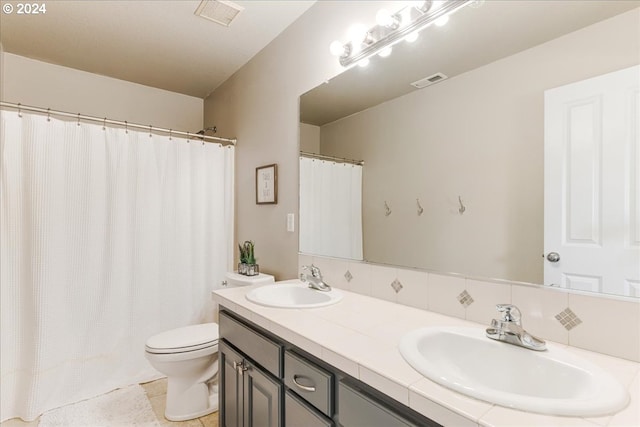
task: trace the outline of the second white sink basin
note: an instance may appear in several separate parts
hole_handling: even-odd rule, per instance
[[[401,340],[399,348],[402,355],[412,367],[433,381],[456,391],[487,402],[522,410],[553,415],[572,416],[599,416],[614,413],[625,407],[629,399],[627,391],[617,380],[597,366],[586,360],[554,346],[545,351],[538,352],[487,338],[483,329],[446,327],[448,328],[423,328],[407,333]]]
[[[326,292],[310,289],[306,283],[294,279],[293,280],[278,282],[272,285],[262,286],[250,291],[245,297],[250,301],[265,306],[283,308],[314,308],[326,306],[334,304],[340,301],[343,296],[341,292],[334,290]]]

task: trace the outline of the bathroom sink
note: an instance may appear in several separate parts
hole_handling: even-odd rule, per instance
[[[602,369],[586,360],[555,346],[545,351],[534,351],[486,338],[484,329],[444,327],[440,328],[423,328],[412,331],[403,336],[399,345],[400,353],[413,368],[436,383],[466,395],[495,404],[516,409],[552,415],[571,416],[597,416],[611,414],[625,407],[629,399],[627,391],[619,382]]]
[[[322,307],[338,303],[343,297],[342,293],[336,290],[326,292],[310,289],[307,284],[298,280],[276,282],[276,284],[259,287],[249,292],[245,297],[250,301],[265,306],[283,308],[313,308]]]

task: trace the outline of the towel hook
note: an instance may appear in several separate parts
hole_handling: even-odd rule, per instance
[[[423,214],[424,210],[420,203],[419,198],[416,199],[417,207],[417,212],[418,216],[421,216]]]
[[[466,208],[463,203],[461,199],[461,196],[458,197],[459,201],[459,206],[460,204],[458,211],[461,216],[466,210]]]
[[[392,211],[389,206],[387,202],[388,201],[384,201],[385,211],[385,216],[389,217],[388,216],[392,213]]]

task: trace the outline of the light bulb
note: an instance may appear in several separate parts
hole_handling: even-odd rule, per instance
[[[449,16],[447,15],[445,15],[435,20],[434,23],[437,26],[441,27],[447,24],[449,20]]]
[[[388,28],[395,29],[401,26],[402,21],[402,17],[399,15],[392,15],[388,10],[384,9],[380,9],[376,15],[376,21],[378,25],[384,27]]]
[[[412,33],[411,33],[404,38],[404,40],[410,43],[411,43],[415,42],[418,38],[419,37],[419,33],[416,31]]]
[[[360,60],[357,64],[359,65],[357,66],[363,67],[363,68],[369,65],[370,61],[368,58],[367,58]]]
[[[334,40],[330,45],[329,49],[330,49],[331,54],[335,56],[340,56],[344,55],[345,51],[346,50],[344,45],[338,40]]]
[[[368,33],[368,29],[362,24],[354,24],[348,31],[348,37],[354,47],[361,45],[367,37]]]
[[[392,49],[391,46],[388,46],[381,50],[378,54],[381,57],[387,57],[392,53]]]

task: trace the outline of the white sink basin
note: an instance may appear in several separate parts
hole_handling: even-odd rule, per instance
[[[577,356],[554,346],[545,351],[535,351],[486,338],[484,329],[447,327],[443,328],[424,328],[412,331],[402,337],[399,347],[401,354],[412,367],[436,383],[466,395],[502,406],[545,414],[567,416],[598,416],[614,413],[626,406],[629,398],[627,392],[619,382],[599,367]]]
[[[265,306],[283,308],[314,308],[326,306],[338,303],[343,297],[342,293],[336,290],[326,292],[310,289],[307,284],[298,280],[277,282],[272,285],[263,286],[250,291],[245,297],[250,301]]]

